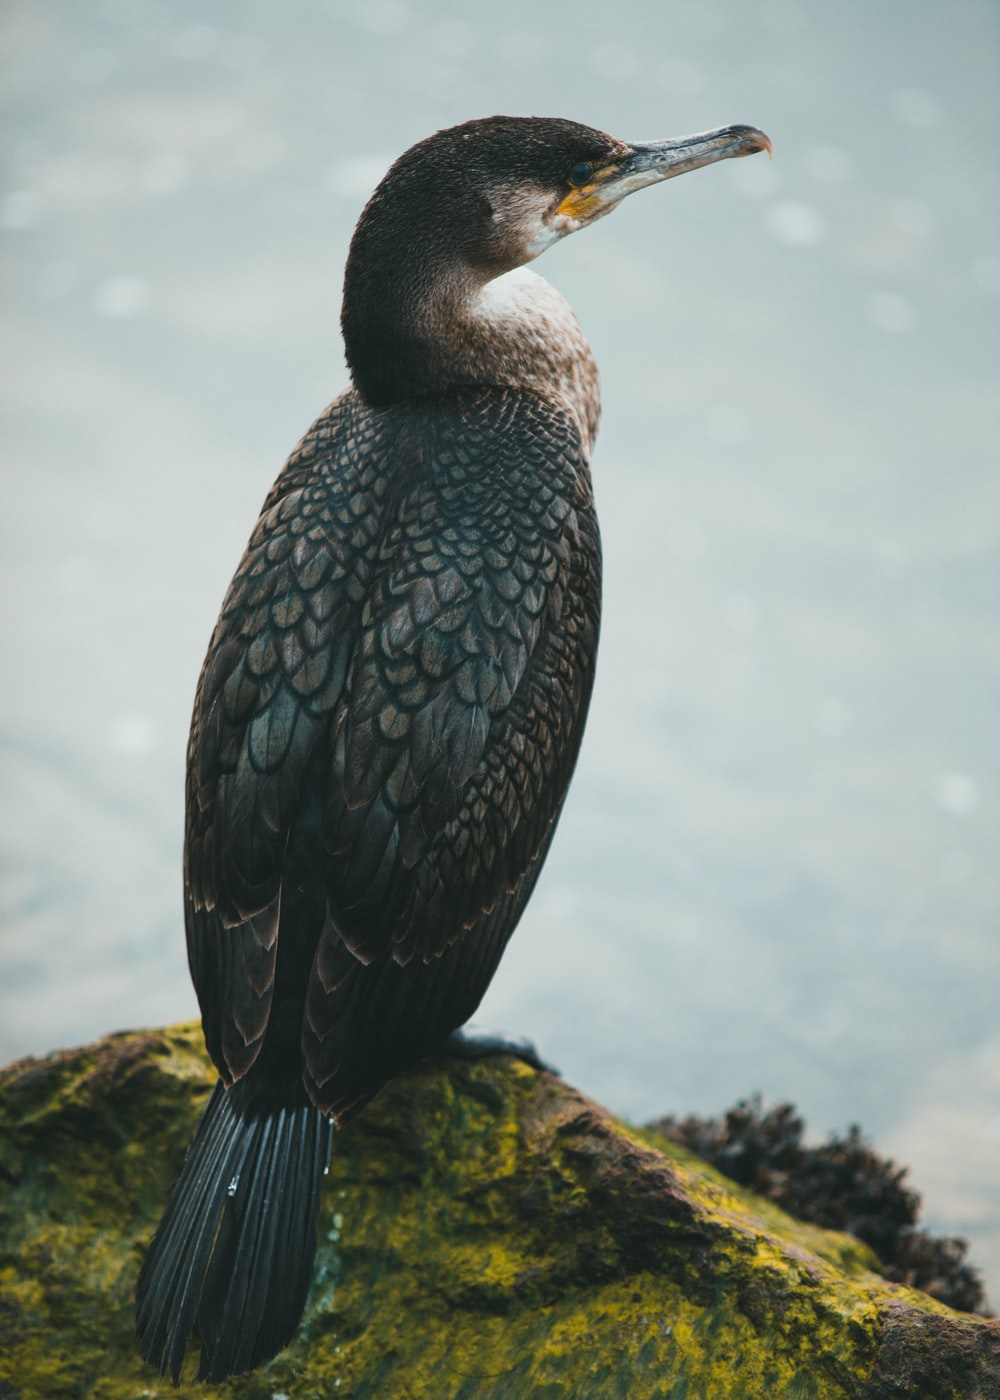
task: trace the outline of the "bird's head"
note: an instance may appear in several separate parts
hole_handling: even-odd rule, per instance
[[[395,162],[373,197],[369,211],[388,214],[387,203],[405,206],[415,234],[434,228],[448,252],[489,278],[531,261],[555,241],[600,219],[637,189],[724,159],[771,149],[770,139],[755,127],[736,125],[678,139],[631,144],[569,120],[497,116],[468,122],[440,132],[416,144]]]

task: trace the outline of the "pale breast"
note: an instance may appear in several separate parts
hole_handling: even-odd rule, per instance
[[[542,277],[522,266],[486,284],[475,299],[475,334],[488,355],[498,383],[527,388],[556,399],[577,418],[588,455],[596,435],[600,410],[599,375],[595,358],[577,318],[565,299]]]

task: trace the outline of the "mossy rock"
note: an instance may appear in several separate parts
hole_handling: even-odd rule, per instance
[[[427,1063],[394,1083],[336,1140],[321,1216],[316,1281],[303,1323],[291,1347],[259,1373],[216,1387],[194,1383],[194,1346],[179,1391],[142,1366],[133,1348],[133,1294],[139,1264],[213,1081],[196,1026],[115,1036],[88,1048],[17,1063],[0,1074],[0,1400],[129,1400],[170,1395],[271,1400],[616,1400],[769,1400],[1000,1397],[1000,1323],[964,1316],[877,1276],[868,1250],[850,1238],[803,1224],[731,1184],[680,1147],[622,1124],[562,1081],[509,1058]]]

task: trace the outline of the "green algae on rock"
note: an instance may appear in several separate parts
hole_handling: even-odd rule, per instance
[[[833,1134],[821,1145],[807,1146],[804,1141],[805,1124],[792,1105],[783,1102],[765,1111],[759,1096],[753,1096],[714,1118],[668,1116],[649,1124],[650,1130],[690,1148],[695,1154],[719,1168],[727,1178],[771,1200],[797,1218],[849,1233],[869,1245],[879,1258],[878,1271],[886,1278],[923,1290],[958,1311],[989,1316],[988,1302],[979,1270],[966,1259],[968,1247],[964,1238],[936,1236],[918,1227],[921,1197],[908,1181],[908,1170],[873,1149],[855,1124],[843,1135]]]
[[[217,1387],[194,1383],[192,1354],[178,1392],[141,1365],[133,1347],[133,1295],[138,1266],[213,1081],[197,1027],[116,1036],[84,1049],[17,1063],[0,1073],[0,1398],[129,1400],[157,1396],[379,1400],[723,1400],[733,1398],[991,1400],[1000,1397],[1000,1323],[963,1316],[871,1273],[874,1259],[856,1240],[792,1220],[773,1205],[739,1189],[682,1148],[622,1124],[562,1081],[511,1059],[429,1062],[395,1082],[336,1139],[322,1212],[316,1279],[302,1326],[291,1346],[262,1371]]]

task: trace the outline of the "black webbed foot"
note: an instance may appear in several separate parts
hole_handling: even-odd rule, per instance
[[[533,1043],[527,1039],[508,1039],[498,1035],[471,1034],[460,1029],[452,1032],[442,1044],[440,1054],[461,1059],[475,1059],[495,1055],[512,1055],[535,1069],[559,1076],[561,1071],[542,1060]]]

